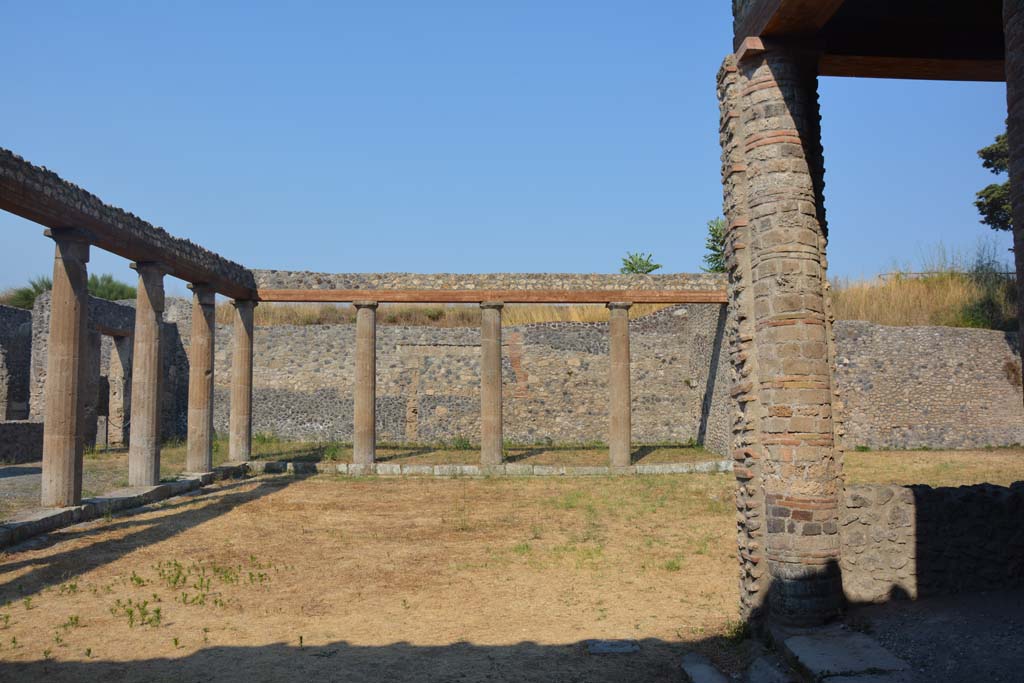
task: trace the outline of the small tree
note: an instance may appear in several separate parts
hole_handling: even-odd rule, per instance
[[[639,252],[637,253],[627,252],[627,256],[622,259],[622,266],[619,273],[628,274],[649,274],[661,268],[663,265],[654,263],[652,254]]]
[[[93,274],[88,279],[87,286],[89,294],[98,298],[110,300],[134,299],[136,295],[136,289],[125,283],[117,280],[110,274],[97,275]],[[45,276],[41,276],[30,280],[28,285],[10,290],[0,297],[0,302],[19,308],[32,309],[36,299],[39,295],[52,289],[52,278]]]
[[[137,293],[136,288],[117,280],[110,274],[103,274],[98,276],[92,273],[88,280],[88,290],[91,295],[98,298],[115,301],[135,298]]]
[[[41,276],[30,280],[28,285],[10,290],[3,296],[3,303],[14,307],[26,309],[31,309],[34,305],[36,298],[41,294],[52,289],[52,282],[51,278],[45,276]]]
[[[996,230],[1009,231],[1013,230],[1009,180],[1003,182],[991,184],[977,193],[975,204],[982,217],[981,222]],[[999,176],[1009,173],[1009,151],[1007,134],[1004,133],[996,137],[995,143],[978,151],[984,168]]]
[[[726,226],[724,218],[718,217],[707,222],[707,235],[705,245],[707,252],[704,256],[702,270],[711,273],[726,273],[725,244],[725,230]]]

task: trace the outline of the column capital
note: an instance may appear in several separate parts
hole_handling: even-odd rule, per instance
[[[140,276],[149,275],[157,275],[161,277],[165,275],[169,274],[170,270],[167,266],[157,261],[137,261],[130,264],[130,268],[138,272]]]
[[[610,302],[606,304],[607,309],[618,310],[628,310],[632,307],[633,303],[631,302]]]
[[[56,241],[80,242],[92,244],[92,235],[88,231],[78,228],[48,228],[43,231],[44,236],[48,237]]]
[[[374,300],[356,300],[351,302],[353,306],[358,309],[363,308],[376,309],[380,303]]]
[[[232,306],[239,309],[247,309],[245,308],[253,309],[259,305],[258,301],[250,299],[233,299],[231,302]]]
[[[492,309],[501,310],[505,305],[503,301],[485,301],[480,303],[481,309]]]
[[[215,305],[216,290],[211,285],[204,283],[188,283],[187,288],[192,291],[194,296],[201,305]]]

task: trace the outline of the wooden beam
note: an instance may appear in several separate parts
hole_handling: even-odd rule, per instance
[[[823,76],[965,81],[985,81],[1000,82],[1005,80],[1005,71],[1004,62],[1000,60],[983,60],[869,56],[834,55],[824,54],[819,63],[819,74]]]
[[[744,39],[750,37],[815,37],[843,5],[846,0],[751,0],[748,11],[734,24],[734,51],[738,51]]]
[[[91,244],[133,261],[156,261],[166,267],[168,274],[193,283],[207,283],[221,294],[238,299],[249,299],[255,294],[255,282],[249,270],[187,240],[178,238],[124,210],[105,204],[97,197],[46,169],[33,165],[8,150],[0,148],[0,209],[53,229],[77,229],[87,234]]]
[[[726,289],[710,290],[480,290],[409,290],[365,289],[349,290],[331,289],[309,290],[279,289],[259,289],[257,295],[258,300],[266,302],[350,302],[358,300],[372,300],[382,303],[479,303],[489,301],[502,301],[506,303],[564,304],[603,304],[616,301],[629,301],[636,303],[695,304],[724,304],[728,301]]]

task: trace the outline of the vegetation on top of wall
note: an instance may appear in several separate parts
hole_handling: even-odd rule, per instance
[[[1015,281],[1010,267],[998,258],[996,249],[991,242],[982,242],[973,256],[969,258],[961,254],[949,254],[940,246],[933,249],[932,255],[924,260],[919,272],[906,269],[872,279],[855,281],[840,279],[832,282],[834,312],[837,320],[863,320],[889,326],[926,326],[933,325],[1013,331],[1017,329]]]
[[[726,273],[726,266],[725,247],[726,225],[724,218],[718,217],[707,222],[707,235],[705,243],[706,252],[703,258],[703,264],[701,268],[704,272],[717,273]]]
[[[52,289],[53,284],[51,277],[41,276],[30,280],[26,286],[11,289],[0,294],[0,303],[18,308],[29,309],[33,308],[36,299],[39,295]],[[110,274],[99,275],[93,274],[88,277],[87,287],[90,295],[98,298],[115,301],[119,300],[134,299],[136,295],[136,288],[117,280]]]
[[[622,258],[622,265],[620,269],[620,273],[625,274],[649,274],[662,268],[661,264],[653,263],[653,254],[640,252],[634,253],[628,251],[626,256]]]

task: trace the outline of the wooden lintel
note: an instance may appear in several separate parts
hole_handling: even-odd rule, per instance
[[[917,79],[924,80],[981,81],[1001,82],[1005,80],[1005,66],[1003,60],[972,60],[840,55],[823,54],[819,63],[819,74],[823,76],[871,78]]]
[[[627,300],[636,303],[693,304],[723,304],[728,302],[726,289],[706,290],[457,290],[446,289],[418,290],[359,289],[355,290],[328,289],[310,290],[281,289],[259,289],[257,297],[260,302],[350,302],[358,300],[372,299],[381,303],[430,303],[434,304],[457,303],[479,303],[487,301],[502,301],[507,303],[558,304],[605,304],[610,302]]]

